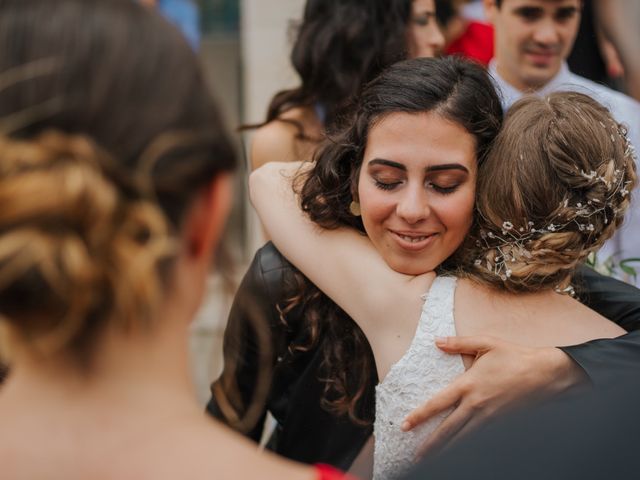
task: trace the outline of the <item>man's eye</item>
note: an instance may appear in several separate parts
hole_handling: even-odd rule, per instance
[[[516,11],[516,14],[522,18],[523,20],[531,22],[531,21],[535,21],[541,18],[543,13],[540,9],[536,8],[529,8],[525,7]]]
[[[571,7],[571,8],[562,9],[558,10],[555,16],[556,20],[560,22],[566,21],[571,19],[575,17],[576,16],[578,12],[575,8]]]

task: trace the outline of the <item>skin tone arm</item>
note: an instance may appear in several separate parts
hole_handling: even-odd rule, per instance
[[[623,64],[630,95],[640,101],[640,58],[637,53],[637,47],[640,42],[640,36],[637,25],[640,20],[640,2],[633,0],[599,0],[593,3],[599,23],[607,37],[615,47]]]
[[[348,313],[359,325],[369,340],[375,356],[379,375],[383,377],[387,370],[397,359],[391,352],[404,351],[413,337],[423,302],[420,297],[427,289],[435,274],[408,276],[392,271],[375,249],[367,237],[348,229],[324,230],[313,224],[299,208],[297,198],[292,189],[291,179],[298,170],[309,164],[291,163],[270,163],[252,173],[250,179],[250,189],[251,199],[267,232],[281,252],[313,282]],[[405,320],[406,327],[399,321],[389,322],[389,312],[393,312],[395,318]]]

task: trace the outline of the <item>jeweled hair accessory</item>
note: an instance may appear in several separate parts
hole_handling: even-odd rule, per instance
[[[485,227],[480,230],[480,237],[476,242],[481,254],[474,261],[475,267],[484,269],[497,276],[503,281],[507,281],[513,274],[510,266],[518,262],[529,264],[534,257],[531,244],[546,235],[567,231],[579,232],[588,237],[602,233],[596,231],[591,218],[602,213],[605,226],[625,212],[617,208],[621,200],[630,194],[629,188],[633,181],[625,179],[625,171],[615,168],[609,179],[605,178],[606,174],[593,171],[586,172],[581,169],[576,169],[576,174],[588,180],[591,187],[599,183],[605,187],[606,197],[604,201],[598,199],[580,200],[565,198],[560,203],[555,213],[545,225],[538,225],[526,218],[517,223],[511,220],[504,220],[501,226],[496,225],[493,229]],[[616,128],[626,144],[624,157],[627,161],[635,162],[635,150],[628,139],[626,130],[615,124]],[[557,287],[556,291],[573,295],[573,287]],[[600,167],[603,172],[611,171],[613,159]],[[485,225],[495,225],[479,212],[477,213],[486,220]],[[612,133],[611,137],[614,142],[616,137]],[[611,214],[615,218],[608,218]]]

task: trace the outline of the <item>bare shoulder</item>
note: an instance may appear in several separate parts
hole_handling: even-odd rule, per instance
[[[529,293],[510,293],[483,285],[468,279],[458,281],[455,303],[455,316],[456,328],[459,335],[491,335],[505,340],[530,346],[557,346],[578,344],[598,338],[612,338],[626,333],[619,326],[567,295],[560,294],[551,290]]]
[[[255,443],[211,420],[177,432],[169,441],[176,449],[170,450],[168,444],[163,445],[163,451],[173,451],[176,455],[169,456],[167,465],[157,472],[162,478],[183,478],[187,479],[214,478],[221,480],[234,480],[240,478],[274,480],[288,479],[297,480],[314,480],[314,472],[310,467],[281,458],[267,451],[260,451]],[[173,471],[174,476],[164,474]]]
[[[311,110],[302,107],[289,110],[276,119],[257,129],[253,136],[250,155],[252,168],[255,169],[266,163],[276,161],[283,162],[303,160],[309,160],[318,144],[317,140],[321,134],[321,125]],[[300,138],[301,133],[309,139]]]

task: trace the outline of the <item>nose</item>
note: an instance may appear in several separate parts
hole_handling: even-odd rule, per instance
[[[559,40],[559,35],[557,26],[553,20],[554,19],[544,19],[546,20],[541,20],[535,29],[533,37],[536,42],[543,45],[550,46],[556,44]]]
[[[428,38],[428,43],[433,52],[434,56],[438,54],[443,50],[445,43],[445,39],[439,27],[435,21],[433,21]]]
[[[430,214],[431,210],[428,195],[424,188],[415,187],[406,189],[403,193],[397,204],[396,211],[397,215],[409,225],[414,225],[427,218]]]

